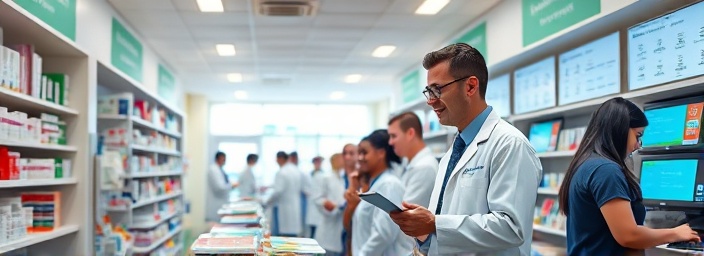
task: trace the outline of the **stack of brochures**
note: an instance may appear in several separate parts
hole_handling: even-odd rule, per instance
[[[262,242],[263,251],[268,255],[280,255],[282,254],[287,255],[291,254],[296,255],[323,255],[327,252],[313,239],[305,238],[277,237],[273,236],[272,237],[263,239]]]
[[[258,246],[257,237],[253,236],[240,236],[242,237],[220,235],[206,234],[201,234],[191,247],[192,252],[197,255],[209,255],[213,254],[222,255],[252,255],[256,254]]]
[[[262,232],[261,226],[257,224],[251,225],[216,224],[210,229],[210,234],[217,236],[261,236]]]

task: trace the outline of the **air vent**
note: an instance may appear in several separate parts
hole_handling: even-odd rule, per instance
[[[266,74],[261,76],[261,84],[267,86],[283,86],[288,85],[290,84],[292,79],[290,76],[279,74]]]
[[[254,0],[255,10],[258,15],[267,16],[291,17],[302,16],[312,16],[316,15],[318,8],[318,0]]]

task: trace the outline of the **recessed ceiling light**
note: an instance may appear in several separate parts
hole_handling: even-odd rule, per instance
[[[332,100],[339,100],[344,98],[345,96],[345,92],[341,91],[335,91],[331,93],[329,97]]]
[[[385,58],[389,56],[396,48],[395,46],[391,45],[382,45],[384,46],[380,46],[375,49],[372,54],[373,57],[381,58]]]
[[[425,0],[418,8],[415,12],[415,14],[422,15],[435,15],[441,10],[448,4],[450,0]]]
[[[196,0],[198,6],[201,12],[223,12],[224,8],[221,0]]]
[[[239,83],[243,81],[243,77],[242,74],[238,73],[231,73],[227,75],[227,77],[228,81],[232,83]]]
[[[216,50],[220,56],[234,56],[236,53],[235,46],[231,44],[217,44],[216,46]]]
[[[248,98],[248,94],[247,92],[242,90],[237,90],[239,91],[235,91],[234,94],[235,98],[239,100],[246,100]]]
[[[350,74],[345,77],[345,82],[348,83],[357,83],[361,81],[362,75],[360,74]]]

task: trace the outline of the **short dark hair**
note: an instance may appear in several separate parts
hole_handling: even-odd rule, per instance
[[[247,163],[250,163],[257,162],[259,157],[258,156],[257,154],[248,154],[246,158]]]
[[[317,161],[321,162],[325,159],[324,158],[320,156],[317,156],[312,159],[312,163],[315,163]]]
[[[288,160],[289,156],[284,152],[283,151],[279,151],[278,153],[277,151],[276,157],[279,158],[283,158],[284,160]]]
[[[216,161],[221,157],[226,157],[226,154],[224,152],[218,151],[215,155],[215,159]]]
[[[449,74],[456,79],[468,76],[475,76],[479,82],[480,96],[483,100],[486,94],[488,79],[488,69],[483,55],[475,48],[465,43],[456,43],[435,51],[431,52],[425,55],[423,62],[423,67],[427,70],[444,61],[449,61]]]
[[[392,118],[388,123],[389,127],[393,123],[397,121],[399,122],[399,125],[402,131],[405,132],[409,129],[414,129],[416,133],[416,137],[422,139],[423,137],[422,132],[423,134],[422,125],[420,119],[415,113],[411,112],[405,112]]]
[[[294,158],[298,159],[298,153],[295,151],[294,151],[290,153],[289,156],[290,158]]]

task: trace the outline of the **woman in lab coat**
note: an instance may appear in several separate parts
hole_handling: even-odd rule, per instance
[[[322,180],[319,186],[319,196],[315,201],[316,210],[321,213],[318,229],[315,234],[314,238],[326,251],[326,255],[331,256],[338,256],[342,254],[343,250],[343,242],[341,238],[343,230],[342,219],[342,207],[345,202],[344,195],[345,185],[340,172],[343,166],[343,162],[342,155],[338,153],[333,155],[330,160],[333,172],[321,174]]]
[[[395,256],[402,255],[409,255],[412,251],[412,243],[401,231],[386,212],[365,201],[353,200],[348,200],[348,204],[357,204],[352,219],[352,255],[356,256],[377,255]],[[391,163],[399,163],[400,159],[394,152],[392,147],[388,144],[389,136],[387,130],[376,130],[362,140],[358,145],[360,172],[360,176],[366,176],[369,180],[368,189],[363,187],[361,192],[373,191],[379,193],[394,203],[401,205],[402,200],[405,190],[400,180],[392,174],[390,169]]]
[[[642,203],[642,193],[636,177],[627,166],[626,161],[629,155],[641,147],[641,138],[648,123],[646,116],[634,103],[619,97],[607,101],[594,112],[585,132],[584,138],[567,170],[559,195],[560,210],[567,216],[567,248],[569,255],[624,255],[671,242],[686,241],[700,241],[699,235],[686,224],[674,228],[662,229],[654,229],[643,226],[646,210]]]
[[[273,188],[273,193],[263,203],[268,207],[273,207],[273,216],[272,235],[285,236],[295,237],[300,235],[302,230],[301,203],[301,196],[302,191],[301,184],[301,174],[293,164],[288,162],[288,155],[283,152],[277,152],[277,162],[281,168],[276,174]]]

